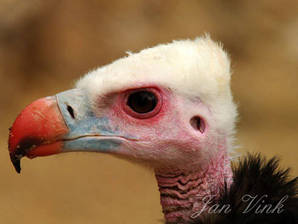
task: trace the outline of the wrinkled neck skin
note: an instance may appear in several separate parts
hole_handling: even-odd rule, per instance
[[[167,224],[174,223],[178,224],[181,223],[186,223],[194,219],[199,217],[206,212],[208,212],[208,201],[218,197],[220,193],[220,190],[226,186],[229,187],[232,182],[232,173],[230,163],[230,159],[226,152],[219,152],[210,162],[206,168],[197,171],[193,170],[188,172],[185,171],[181,172],[177,171],[173,172],[164,172],[160,170],[156,170],[155,173],[159,188],[162,208]]]

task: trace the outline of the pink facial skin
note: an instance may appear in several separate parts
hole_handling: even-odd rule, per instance
[[[110,126],[125,136],[129,136],[130,139],[136,139],[133,141],[123,141],[121,149],[116,153],[128,158],[150,163],[154,168],[162,168],[171,171],[175,169],[182,170],[196,170],[202,168],[204,164],[208,164],[208,158],[212,158],[214,153],[214,148],[219,150],[219,147],[215,147],[215,144],[223,144],[224,140],[221,136],[216,133],[216,130],[210,130],[209,123],[212,119],[212,115],[206,106],[198,99],[187,99],[186,97],[175,94],[170,90],[157,85],[143,85],[139,84],[136,88],[126,89],[117,93],[98,99],[98,112],[97,116],[106,116],[110,122]],[[126,102],[127,94],[133,91],[144,90],[153,90],[159,98],[159,102],[157,106],[157,111],[154,110],[150,116],[138,117],[131,113],[127,107]],[[201,117],[204,122],[205,129],[203,133],[199,130],[195,129],[191,123],[191,119],[195,116]]]
[[[201,196],[218,195],[218,191],[225,183],[230,184],[232,175],[230,167],[230,162],[226,150],[226,145],[225,136],[218,134],[216,130],[211,130],[208,123],[212,121],[213,117],[207,106],[202,103],[199,99],[190,99],[174,94],[169,90],[156,85],[146,86],[140,86],[135,89],[123,90],[122,93],[115,95],[109,103],[110,107],[105,107],[103,114],[107,115],[112,127],[117,127],[117,131],[127,136],[131,136],[134,141],[128,140],[123,142],[121,148],[117,153],[126,158],[150,164],[155,170],[161,196],[161,203],[167,222],[173,222],[180,219],[189,220],[191,215],[203,208]],[[133,91],[144,90],[153,91],[159,98],[159,103],[156,110],[153,110],[151,114],[143,116],[134,115],[126,104],[127,95]],[[204,129],[203,133],[191,124],[191,119],[196,116],[201,117],[204,122]]]

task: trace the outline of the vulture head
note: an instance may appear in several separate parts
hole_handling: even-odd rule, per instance
[[[55,95],[37,100],[25,108],[17,118],[10,130],[9,143],[9,151],[11,160],[18,172],[20,172],[20,159],[25,156],[31,158],[50,155],[60,153],[81,151],[86,152],[108,153],[126,159],[151,166],[155,171],[161,195],[161,202],[167,222],[173,222],[181,220],[188,220],[192,214],[202,207],[201,198],[206,195],[217,195],[219,187],[230,184],[232,175],[229,154],[232,150],[235,118],[237,113],[230,89],[230,60],[220,45],[214,42],[207,36],[191,40],[183,40],[161,45],[146,49],[134,54],[130,53],[125,57],[90,72],[77,82],[75,88]]]

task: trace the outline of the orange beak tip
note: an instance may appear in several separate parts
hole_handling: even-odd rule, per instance
[[[61,152],[62,142],[58,140],[61,139],[68,131],[67,125],[66,126],[55,97],[47,97],[35,101],[26,107],[19,115],[16,119],[13,125],[9,130],[9,139],[8,144],[10,159],[17,173],[20,173],[21,169],[20,162],[21,158],[25,156],[32,158],[39,156],[45,156]]]

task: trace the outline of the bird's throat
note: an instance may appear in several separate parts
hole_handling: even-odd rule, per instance
[[[161,203],[167,224],[173,223],[177,224],[182,223],[186,223],[194,219],[196,219],[208,211],[209,205],[211,200],[219,196],[220,191],[225,185],[228,186],[232,183],[232,174],[229,157],[225,154],[219,155],[211,161],[206,169],[197,171],[190,171],[189,173],[183,172],[175,172],[175,173],[156,171],[156,177],[158,184],[161,197]]]

